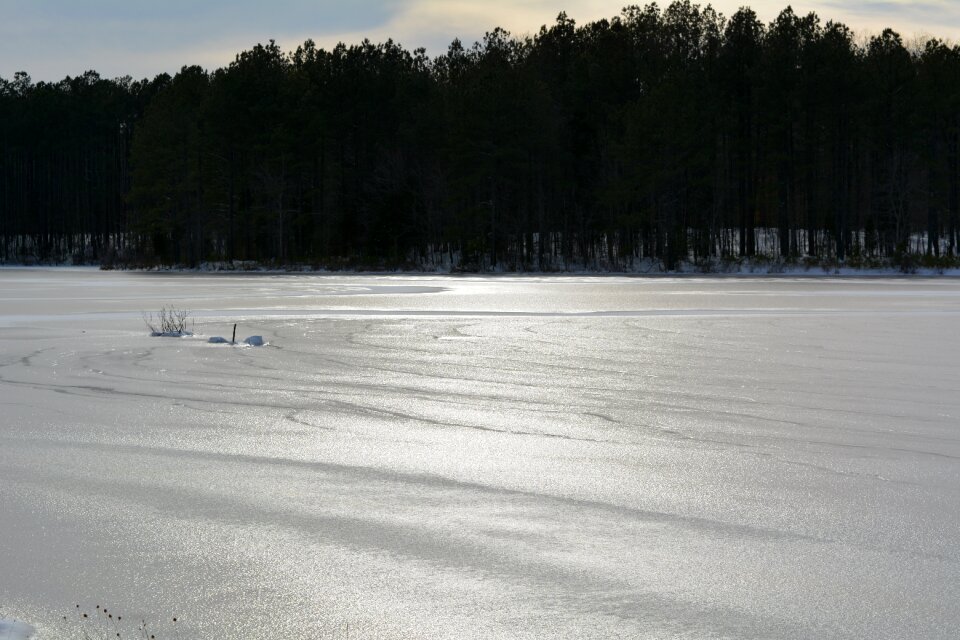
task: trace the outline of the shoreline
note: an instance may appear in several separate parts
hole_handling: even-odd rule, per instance
[[[47,270],[80,271],[95,271],[148,274],[261,275],[365,276],[450,277],[493,277],[497,278],[528,277],[546,278],[581,277],[619,277],[643,279],[682,278],[808,278],[812,279],[849,278],[960,278],[960,267],[948,268],[917,268],[906,271],[892,266],[864,268],[839,266],[834,267],[773,264],[744,264],[730,269],[704,270],[690,264],[673,271],[649,269],[617,270],[596,269],[538,270],[478,270],[474,271],[443,269],[331,269],[294,264],[285,266],[253,265],[232,266],[219,263],[208,263],[193,267],[182,265],[143,267],[123,267],[95,265],[0,263],[0,270],[42,271]]]

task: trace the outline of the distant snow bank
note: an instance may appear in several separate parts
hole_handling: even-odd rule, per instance
[[[648,275],[654,276],[685,275],[806,276],[810,277],[863,276],[897,277],[907,275],[960,277],[960,267],[924,267],[916,263],[906,268],[890,263],[874,263],[869,266],[851,266],[834,262],[790,261],[760,257],[729,260],[716,259],[703,263],[684,261],[671,270],[665,269],[661,260],[637,259],[627,264],[565,262],[559,259],[544,269],[513,268],[502,264],[471,269],[460,266],[455,262],[438,262],[408,263],[407,267],[359,268],[329,268],[309,264],[265,265],[249,261],[205,262],[193,267],[182,265],[157,266],[146,268],[130,268],[131,271],[204,273],[260,273],[273,274],[294,273],[351,275],[388,274],[553,275]]]
[[[690,275],[707,276],[855,277],[895,277],[910,276],[933,277],[960,277],[960,267],[925,267],[916,265],[905,268],[888,263],[878,266],[850,266],[838,263],[820,263],[789,261],[766,258],[745,259],[729,260],[715,259],[707,263],[680,262],[674,270],[666,270],[660,260],[638,259],[627,265],[591,264],[558,261],[543,269],[510,268],[503,265],[473,269],[464,268],[448,261],[441,263],[424,263],[406,267],[360,268],[332,268],[303,264],[293,264],[280,266],[259,264],[251,261],[207,262],[195,266],[177,265],[126,268],[116,264],[110,269],[121,271],[165,273],[231,273],[365,275],[421,275],[425,274],[488,275],[556,275],[560,276],[621,275],[678,276]],[[97,270],[97,266],[43,265],[26,265],[8,262],[0,264],[0,270],[68,271]]]
[[[248,346],[262,347],[266,344],[262,336],[251,336],[243,340],[241,344]],[[228,340],[221,336],[214,336],[209,338],[207,342],[211,344],[233,344]]]

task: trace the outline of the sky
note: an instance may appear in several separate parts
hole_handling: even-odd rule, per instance
[[[535,33],[541,25],[552,23],[561,9],[579,23],[615,16],[629,0],[277,0],[6,0],[0,0],[0,77],[11,78],[16,71],[27,71],[35,81],[52,81],[93,69],[106,77],[150,77],[163,72],[174,73],[186,64],[198,64],[210,69],[227,65],[236,53],[273,38],[285,50],[292,50],[309,38],[326,48],[339,42],[358,43],[365,37],[378,42],[391,37],[409,49],[425,47],[430,55],[442,54],[454,37],[470,44],[498,25],[517,35]],[[812,0],[791,3],[797,13],[817,12],[824,23],[829,19],[843,22],[859,34],[878,32],[888,26],[899,30],[906,40],[929,35],[960,43],[960,0],[878,0],[866,1]],[[764,21],[771,21],[790,0],[714,0],[713,7],[728,17],[744,4],[749,4]]]

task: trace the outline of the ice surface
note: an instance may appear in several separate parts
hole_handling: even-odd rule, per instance
[[[89,270],[0,270],[0,614],[34,624],[40,637],[62,637],[58,621],[75,607],[106,603],[129,619],[181,617],[182,637],[279,638],[954,638],[960,625],[960,374],[960,281],[954,279],[378,277],[97,273]],[[153,340],[144,333],[140,312],[170,303],[192,311],[197,339]],[[274,345],[268,349],[215,349],[199,336],[230,334],[234,323]]]
[[[29,625],[15,620],[9,620],[0,618],[0,637],[4,640],[26,640],[34,634],[35,629]]]

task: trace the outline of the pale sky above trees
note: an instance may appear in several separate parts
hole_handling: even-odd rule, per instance
[[[356,43],[367,37],[377,42],[391,37],[409,49],[424,46],[431,55],[441,54],[454,37],[469,44],[497,25],[517,35],[536,32],[541,24],[552,23],[561,9],[579,23],[618,15],[625,0],[357,0],[347,3],[337,0],[199,0],[84,0],[0,0],[0,76],[10,78],[16,71],[25,70],[36,80],[55,80],[93,68],[105,76],[151,77],[163,71],[174,73],[185,64],[199,64],[212,69],[229,63],[237,52],[273,38],[289,51],[308,38],[327,48],[339,42]],[[916,36],[934,36],[950,41],[960,41],[960,3],[955,0],[876,0],[870,1],[804,0],[791,3],[797,13],[817,12],[823,22],[833,18],[866,35],[888,26],[898,29],[908,43]],[[727,17],[745,3],[753,7],[764,21],[770,21],[790,0],[716,0],[710,4]]]

